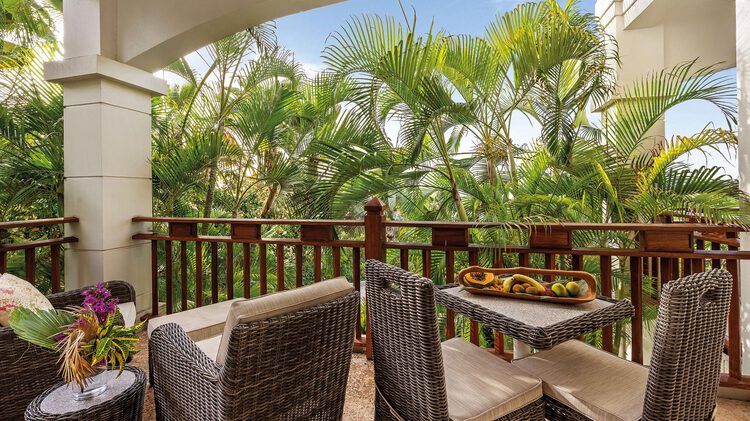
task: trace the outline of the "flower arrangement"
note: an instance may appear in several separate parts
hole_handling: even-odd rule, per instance
[[[125,363],[130,357],[138,352],[136,346],[138,339],[137,334],[143,323],[128,328],[123,326],[122,316],[117,307],[118,301],[103,284],[99,283],[93,288],[82,293],[83,302],[82,306],[65,310],[32,310],[24,308],[18,308],[10,315],[9,324],[18,337],[28,342],[60,353],[60,373],[64,381],[70,384],[75,383],[83,390],[99,369],[109,368],[118,370],[118,376],[124,369]]]

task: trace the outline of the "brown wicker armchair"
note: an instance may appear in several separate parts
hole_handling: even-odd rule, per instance
[[[512,363],[542,378],[547,408],[547,418],[551,420],[705,420],[712,418],[717,398],[722,351],[727,323],[732,284],[732,278],[728,271],[714,270],[671,281],[663,286],[655,332],[653,352],[649,368],[627,361],[578,341],[570,341]]]
[[[368,260],[366,264],[366,284],[372,340],[376,389],[375,404],[375,419],[400,421],[467,420],[477,421],[496,420],[544,420],[544,405],[540,380],[460,338],[452,339],[441,344],[440,340],[433,285],[430,280],[375,260]]]
[[[232,304],[223,333],[217,338],[194,342],[177,323],[169,323],[155,327],[149,340],[149,358],[152,365],[154,394],[157,420],[182,421],[231,420],[338,420],[342,418],[344,400],[352,354],[354,325],[359,296],[347,281],[341,278]]]
[[[22,419],[27,406],[35,397],[56,383],[60,381],[57,360],[59,355],[50,351],[30,344],[18,338],[10,328],[0,328],[0,382],[3,386],[3,393],[0,393],[0,420],[9,420]],[[80,306],[83,300],[81,294],[83,289],[55,293],[47,297],[53,306],[58,309],[73,306]],[[111,281],[106,284],[114,296],[118,298],[121,303],[134,302],[136,296],[133,288],[129,283],[122,281]]]

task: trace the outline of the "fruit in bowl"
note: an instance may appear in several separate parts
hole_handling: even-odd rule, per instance
[[[490,273],[484,272],[475,272],[466,274],[464,278],[464,285],[475,288],[482,289],[490,287],[496,285],[496,281],[494,276]]]

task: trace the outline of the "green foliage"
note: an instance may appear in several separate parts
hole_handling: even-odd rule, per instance
[[[58,345],[54,338],[58,335],[64,327],[73,323],[74,317],[70,312],[59,310],[36,310],[20,307],[11,313],[9,320],[9,325],[17,336],[21,339],[33,344],[47,349],[54,350],[58,350]]]

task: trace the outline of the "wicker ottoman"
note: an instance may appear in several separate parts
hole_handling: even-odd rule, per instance
[[[71,389],[62,382],[55,385],[34,399],[27,408],[25,414],[25,419],[33,421],[46,421],[51,420],[60,421],[67,420],[104,421],[138,421],[142,419],[146,377],[143,371],[134,367],[126,367],[121,376],[107,381],[108,389],[101,395],[85,401],[74,401]],[[111,371],[103,375],[111,374]]]

